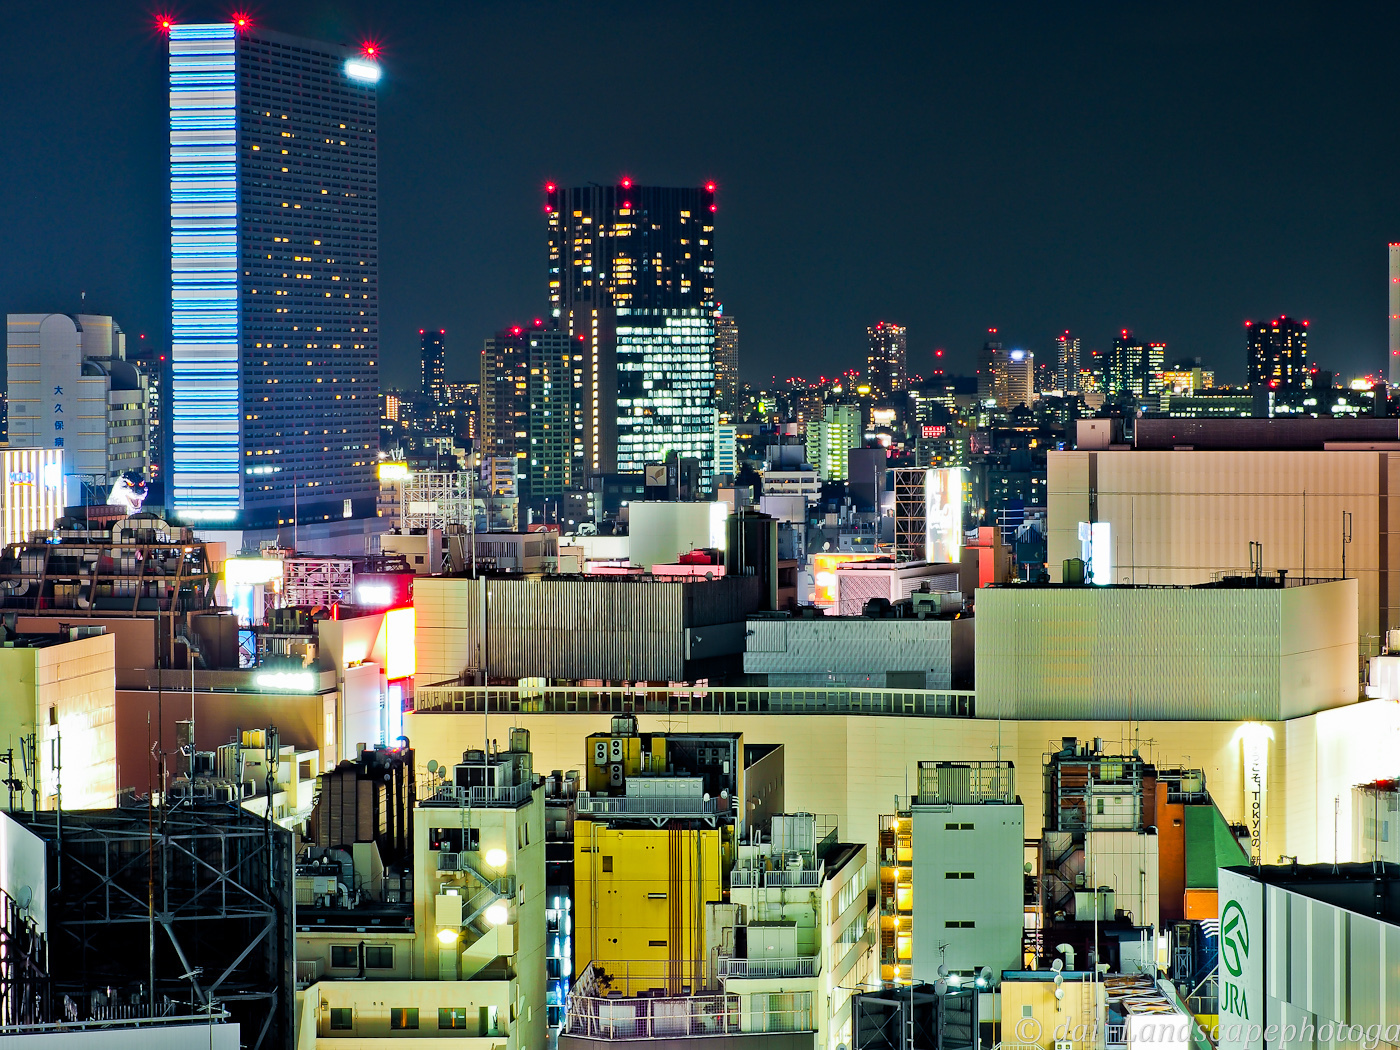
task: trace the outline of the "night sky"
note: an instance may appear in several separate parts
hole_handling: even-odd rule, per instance
[[[946,347],[952,368],[969,371],[988,325],[1009,342],[1052,356],[1054,334],[1068,326],[1091,348],[1106,348],[1120,326],[1168,344],[1167,357],[1200,355],[1227,380],[1243,377],[1244,321],[1284,312],[1311,320],[1313,357],[1347,375],[1382,368],[1386,351],[1386,240],[1400,238],[1400,115],[1395,78],[1400,4],[1009,4],[478,2],[371,3],[354,0],[278,0],[245,7],[268,28],[342,42],[380,41],[386,73],[380,89],[381,313],[384,386],[417,383],[417,329],[447,328],[450,379],[475,378],[480,340],[495,329],[541,315],[546,291],[543,182],[719,182],[716,284],[728,311],[739,317],[742,373],[749,382],[863,366],[864,326],[881,318],[909,325],[910,371],[927,370],[934,347]],[[18,1],[6,4],[0,173],[0,308],[7,312],[76,311],[84,289],[89,311],[112,313],[133,336],[168,341],[167,107],[164,39],[152,29],[159,4]],[[236,4],[170,3],[179,20],[223,20]]]

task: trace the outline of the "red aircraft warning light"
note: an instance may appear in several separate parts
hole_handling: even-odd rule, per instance
[[[624,177],[621,181],[622,188],[626,189],[630,189],[632,185],[632,180],[628,177]]]
[[[248,14],[241,12],[234,12],[231,18],[234,25],[237,30],[245,30],[251,27],[251,20]]]

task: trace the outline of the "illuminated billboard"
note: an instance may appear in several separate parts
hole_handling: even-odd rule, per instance
[[[926,524],[925,561],[932,563],[955,563],[959,562],[962,533],[962,518],[964,491],[962,467],[928,469],[925,481],[925,518]]]
[[[837,570],[839,566],[853,562],[874,560],[878,558],[888,558],[888,554],[842,552],[825,552],[812,555],[812,566],[814,585],[812,600],[816,605],[833,606],[837,603]]]
[[[63,449],[23,448],[0,450],[0,545],[27,541],[34,530],[50,530],[65,511],[65,496],[63,474]]]
[[[385,617],[386,644],[385,648],[386,678],[392,680],[405,678],[416,674],[416,650],[415,635],[416,623],[415,610],[411,607],[388,610]]]

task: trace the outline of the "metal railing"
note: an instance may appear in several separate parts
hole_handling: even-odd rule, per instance
[[[1107,1047],[1122,1046],[1126,1046],[1127,1042],[1126,1029],[1127,1025],[1113,1025],[1112,1024],[1104,1026],[1105,1036],[1105,1043]]]
[[[713,816],[721,812],[719,799],[707,799],[701,796],[608,796],[580,792],[576,798],[576,813],[606,816]]]
[[[719,956],[717,976],[721,978],[785,978],[816,977],[820,969],[820,959],[816,956],[764,958],[739,958]]]
[[[679,714],[856,714],[968,718],[975,717],[974,691],[899,689],[860,689],[843,686],[713,688],[699,687],[693,689],[556,686],[518,688],[513,686],[469,686],[448,682],[414,687],[413,707],[414,713],[479,713],[611,714],[634,713]]]
[[[218,1007],[209,1012],[194,1014],[105,1019],[69,1022],[44,1022],[32,1024],[0,1026],[0,1036],[8,1035],[75,1032],[124,1028],[165,1027],[177,1025],[205,1025],[226,1023],[231,1015],[222,1007]]]
[[[767,888],[815,888],[821,884],[823,873],[821,869],[805,869],[792,871],[781,869],[767,871],[754,868],[736,868],[731,870],[731,888],[756,888],[760,886]]]
[[[517,807],[529,801],[533,791],[533,784],[524,784],[502,787],[461,787],[451,784],[443,784],[420,798],[420,804],[431,805],[456,806],[466,808]]]
[[[617,997],[599,998],[570,995],[563,1032],[569,1035],[610,1039],[645,1039],[738,1034],[741,1030],[740,996],[720,994],[695,996]]]

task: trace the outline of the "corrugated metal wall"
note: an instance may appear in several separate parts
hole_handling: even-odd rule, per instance
[[[503,678],[540,677],[565,679],[678,680],[684,677],[686,628],[741,621],[758,606],[762,583],[755,576],[687,583],[629,578],[492,578],[487,580],[488,659],[490,675]],[[419,681],[425,684],[459,677],[467,667],[476,667],[481,616],[478,580],[427,577],[415,584]]]
[[[976,673],[979,717],[1035,719],[1234,720],[1278,720],[1280,703],[1280,589],[1227,589],[1004,587],[977,591]]]
[[[853,681],[853,676],[877,675],[882,686],[887,671],[932,671],[927,688],[950,688],[952,669],[952,621],[906,619],[818,618],[814,619],[752,619],[748,624],[750,635],[744,658],[745,673],[765,674],[834,676],[834,681]]]

